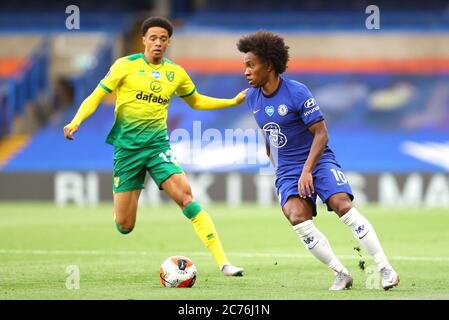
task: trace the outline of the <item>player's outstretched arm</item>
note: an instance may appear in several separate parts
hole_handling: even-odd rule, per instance
[[[233,99],[225,99],[215,98],[204,95],[202,95],[197,92],[187,97],[183,98],[183,99],[191,108],[199,110],[211,110],[225,108],[234,106],[239,105],[246,99],[246,93],[248,89],[245,89],[237,94]]]
[[[101,102],[107,93],[103,88],[97,86],[95,90],[83,101],[75,116],[71,122],[65,126],[63,130],[65,138],[69,140],[74,140],[74,135],[77,131],[81,123],[93,113]]]

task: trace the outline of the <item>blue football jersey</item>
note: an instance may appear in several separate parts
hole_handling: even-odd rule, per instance
[[[290,168],[295,167],[302,166],[306,161],[310,151],[313,139],[313,134],[307,129],[310,125],[323,120],[323,116],[318,105],[307,87],[301,83],[281,76],[279,87],[269,96],[265,96],[262,91],[262,88],[250,88],[247,93],[246,101],[248,106],[254,117],[259,127],[264,131],[266,139],[269,143],[272,156],[277,164],[276,170],[279,175],[288,172]],[[331,149],[326,145],[322,156],[318,163],[323,162],[332,162],[336,163],[335,156]]]

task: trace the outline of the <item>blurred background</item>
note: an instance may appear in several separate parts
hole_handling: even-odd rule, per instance
[[[110,1],[99,3],[84,0],[70,1],[32,1],[17,0],[0,2],[0,201],[52,201],[61,206],[69,204],[92,205],[112,200],[113,147],[103,142],[113,123],[114,94],[105,101],[89,119],[84,122],[74,141],[64,140],[62,127],[71,120],[83,99],[92,91],[118,57],[142,51],[140,27],[143,20],[152,15],[165,15],[175,24],[175,30],[166,56],[185,68],[201,93],[228,99],[247,87],[241,54],[235,46],[241,36],[262,29],[276,32],[285,38],[291,56],[285,76],[307,84],[324,113],[330,135],[329,142],[354,190],[358,203],[449,207],[449,1],[436,0],[399,2],[391,1],[284,1],[210,0]],[[268,162],[257,148],[258,163],[249,163],[248,140],[244,130],[258,128],[246,106],[209,112],[191,110],[181,99],[174,97],[170,103],[168,121],[173,147],[191,182],[196,197],[204,203],[224,202],[230,205],[252,202],[264,205],[275,203],[274,176],[259,172]],[[141,205],[156,205],[167,200],[149,180],[141,200]],[[223,143],[226,132],[232,134],[232,147]],[[180,141],[179,135],[187,132],[188,138]],[[224,138],[218,144],[214,137]]]

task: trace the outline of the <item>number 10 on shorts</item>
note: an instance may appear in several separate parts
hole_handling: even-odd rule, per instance
[[[330,170],[333,174],[337,182],[337,185],[342,185],[347,183],[348,182],[345,176],[342,171],[334,169],[330,169]]]

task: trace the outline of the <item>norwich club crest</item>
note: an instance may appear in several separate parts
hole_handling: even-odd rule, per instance
[[[172,71],[166,71],[166,76],[168,81],[172,82],[174,79],[174,72]]]

